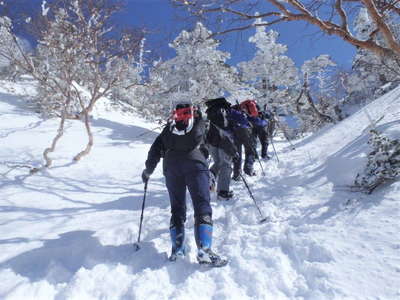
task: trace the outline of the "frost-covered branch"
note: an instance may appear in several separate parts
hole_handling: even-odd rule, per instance
[[[242,0],[235,1],[225,0],[206,0],[198,1],[176,0],[170,0],[176,5],[187,10],[193,15],[208,20],[214,19],[223,20],[223,22],[228,28],[219,31],[220,34],[228,33],[234,31],[246,30],[254,26],[254,20],[257,19],[266,26],[280,22],[285,22],[302,21],[316,26],[324,33],[331,35],[335,35],[354,46],[372,51],[380,56],[400,57],[400,42],[390,23],[399,15],[399,8],[398,3],[392,1],[384,2],[383,5],[378,6],[376,1],[370,0],[364,0],[346,1],[346,5],[343,5],[343,0],[330,0],[321,2],[316,0],[288,0],[284,1],[276,0],[264,0],[271,5],[265,5],[262,1],[254,3],[249,3],[252,1]],[[350,26],[349,18],[352,13],[361,7],[366,9],[373,20],[378,33],[382,35],[385,43],[380,43],[372,39],[365,40],[359,38],[353,34],[354,30]],[[329,8],[332,14],[326,13]]]
[[[78,119],[84,122],[89,141],[84,151],[75,156],[75,160],[90,152],[93,142],[93,136],[90,129],[90,114],[98,100],[109,95],[113,90],[141,82],[140,74],[144,68],[138,63],[140,51],[143,51],[143,32],[136,30],[127,30],[119,32],[114,29],[112,17],[120,8],[119,4],[111,0],[60,0],[49,5],[44,1],[42,5],[42,13],[40,17],[40,27],[35,31],[38,44],[35,53],[28,53],[18,46],[17,39],[11,29],[11,21],[1,18],[1,34],[7,29],[6,36],[18,50],[19,57],[13,56],[12,51],[8,51],[9,56],[26,72],[38,81],[38,88],[37,105],[41,112],[48,117],[57,116],[61,118],[57,134],[50,146],[44,151],[45,167],[50,167],[52,163],[49,154],[55,150],[57,143],[63,134],[66,119]]]
[[[371,146],[372,150],[368,155],[367,163],[364,170],[357,174],[354,184],[360,190],[369,194],[373,192],[379,185],[392,180],[397,180],[400,175],[400,142],[396,139],[391,139],[383,135],[375,129],[370,131],[370,137],[368,142]]]

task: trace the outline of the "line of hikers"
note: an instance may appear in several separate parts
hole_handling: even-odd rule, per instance
[[[217,98],[209,100],[205,103],[207,107],[206,112],[209,123],[209,127],[206,138],[206,141],[209,146],[211,156],[214,164],[210,167],[211,177],[217,178],[217,188],[218,198],[228,200],[233,196],[232,191],[229,190],[230,180],[240,181],[242,168],[244,173],[250,176],[256,175],[254,168],[255,159],[259,159],[257,151],[257,138],[260,142],[261,146],[261,159],[269,159],[267,152],[270,138],[274,129],[274,123],[271,112],[265,110],[261,111],[255,100],[247,100],[232,106],[225,98]],[[242,157],[243,147],[245,156],[244,163],[242,165]]]
[[[210,204],[210,181],[212,186],[215,182],[218,199],[227,201],[233,197],[233,193],[230,189],[231,179],[240,181],[242,166],[242,148],[244,148],[245,158],[243,166],[244,173],[250,176],[256,175],[253,168],[254,162],[258,157],[256,139],[261,142],[261,158],[268,159],[268,140],[274,129],[273,119],[269,111],[261,111],[255,100],[247,100],[232,106],[226,99],[222,98],[209,99],[205,102],[208,123],[204,120],[200,109],[189,102],[183,101],[177,103],[167,124],[155,140],[149,151],[142,177],[143,183],[147,182],[162,157],[163,159],[163,171],[171,205],[170,233],[172,245],[170,260],[174,260],[179,256],[185,255],[185,231],[184,224],[186,220],[186,188],[188,189],[192,199],[194,211],[195,225],[194,233],[198,250],[197,259],[199,263],[215,266],[224,266],[228,262],[211,250],[212,238],[212,210]],[[213,162],[210,168],[208,162],[210,154]]]

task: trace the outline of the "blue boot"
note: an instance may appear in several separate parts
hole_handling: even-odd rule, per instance
[[[176,227],[178,226],[172,225],[170,228],[170,234],[172,246],[171,255],[169,258],[170,261],[175,261],[179,255],[179,257],[181,257],[185,255],[185,243],[184,245],[185,237],[185,230],[184,226]]]
[[[196,244],[198,249],[210,249],[212,244],[212,238],[213,226],[208,224],[196,224],[195,227],[195,234]]]
[[[219,255],[215,253],[211,250],[213,226],[212,225],[211,216],[207,215],[196,218],[195,231],[195,237],[198,250],[197,259],[200,264],[206,264],[215,267],[221,267],[226,265],[228,261],[226,259],[222,259]]]

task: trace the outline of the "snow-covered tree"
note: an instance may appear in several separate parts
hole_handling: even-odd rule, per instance
[[[242,0],[170,0],[175,4],[184,8],[191,14],[206,20],[217,20],[219,30],[217,34],[221,34],[245,30],[261,26],[267,27],[282,22],[296,22],[301,21],[313,25],[323,33],[336,36],[353,46],[371,51],[380,56],[395,56],[400,57],[400,41],[398,36],[394,33],[393,24],[399,24],[399,1],[380,1],[368,0],[356,1],[328,0],[324,1],[312,0],[287,0],[283,1],[277,0],[254,1]],[[364,8],[374,23],[374,29],[367,38],[360,38],[354,35],[354,25],[351,21],[354,17],[354,12],[360,7]],[[372,37],[378,33],[385,43],[379,43]],[[254,23],[254,20],[261,20],[261,23]]]
[[[49,10],[45,0],[42,5],[42,13],[45,23],[38,37],[38,44],[35,56],[24,52],[19,46],[18,50],[22,58],[12,57],[14,63],[37,80],[39,88],[38,99],[38,105],[43,113],[48,116],[59,116],[61,120],[57,135],[53,141],[51,146],[44,151],[44,157],[48,168],[52,162],[49,153],[54,151],[57,142],[63,134],[65,119],[72,118],[83,120],[89,141],[84,150],[75,156],[73,160],[78,160],[84,155],[88,154],[93,144],[93,137],[90,127],[90,113],[98,100],[109,95],[113,88],[126,84],[125,78],[130,78],[133,85],[140,80],[138,76],[132,76],[132,66],[139,51],[142,38],[142,34],[133,30],[121,32],[117,32],[113,26],[111,18],[120,8],[111,1],[64,0],[59,2]],[[7,23],[6,31],[16,40],[13,36],[10,23]],[[141,72],[140,68],[135,71]]]
[[[291,96],[290,89],[299,84],[298,72],[292,59],[285,55],[287,51],[287,46],[276,42],[279,34],[275,31],[271,30],[267,32],[264,27],[257,27],[255,35],[251,36],[249,39],[250,42],[255,44],[257,50],[254,57],[249,61],[239,63],[238,67],[242,74],[244,80],[256,88],[257,92],[256,97],[260,105],[268,104],[272,108],[278,108],[282,111],[283,109],[287,114],[291,109]]]
[[[328,55],[321,55],[304,63],[301,68],[303,79],[303,86],[296,100],[296,115],[301,121],[302,131],[313,131],[327,123],[334,122],[337,117],[335,108],[338,104],[333,94],[334,90],[330,83],[329,68],[336,65],[330,58]]]
[[[353,61],[352,71],[346,81],[346,85],[349,95],[347,102],[350,104],[359,104],[363,105],[375,99],[384,93],[398,85],[400,81],[400,58],[385,56],[380,56],[370,50],[359,48]],[[366,9],[361,8],[355,21],[355,32],[357,37],[361,39],[373,39],[377,44],[386,45],[381,33],[376,32],[376,26],[372,18],[368,13]],[[396,38],[400,39],[400,24],[388,15],[387,17],[392,31]]]
[[[368,155],[368,160],[364,170],[356,175],[355,186],[366,193],[371,193],[376,187],[385,182],[399,178],[400,174],[400,142],[396,139],[391,139],[383,135],[375,129],[370,132],[370,137],[368,142],[373,150]]]
[[[276,42],[279,34],[273,30],[267,31],[261,26],[256,28],[256,32],[254,36],[250,37],[249,41],[255,44],[257,50],[253,59],[249,61],[240,63],[239,68],[245,81],[253,85],[257,90],[257,94],[256,98],[261,105],[267,104],[273,111],[277,111],[286,115],[295,116],[299,123],[299,132],[313,131],[327,122],[332,122],[335,115],[334,108],[337,104],[330,74],[331,68],[335,65],[326,54],[305,62],[301,69],[303,85],[301,83],[299,72],[291,58],[285,55],[287,51],[287,46]]]
[[[311,82],[314,78],[317,84],[318,90],[322,93],[330,93],[332,90],[328,83],[327,68],[332,67],[337,65],[330,59],[329,55],[321,55],[304,63],[301,68],[303,75],[308,74],[308,80]]]
[[[131,64],[127,66],[126,72],[124,77],[120,78],[118,85],[114,86],[111,90],[110,97],[108,97],[116,103],[116,104],[122,102],[132,105],[138,102],[138,98],[141,99],[143,98],[142,94],[146,91],[148,87],[144,84],[144,80],[142,74],[146,66],[144,61],[145,47],[145,38],[143,38],[140,45],[139,53],[136,60],[133,60]],[[118,63],[123,65],[127,62],[124,58],[120,58]]]
[[[170,45],[176,52],[176,56],[169,60],[163,62],[159,62],[150,73],[150,81],[153,88],[151,98],[146,102],[146,106],[149,111],[158,113],[165,116],[169,112],[173,101],[181,99],[189,99],[195,103],[199,103],[202,99],[230,95],[233,102],[239,97],[243,97],[251,95],[249,88],[240,81],[237,70],[226,63],[226,60],[230,57],[229,53],[218,50],[219,42],[213,39],[209,39],[211,32],[200,23],[197,23],[192,31],[182,31],[174,41]]]
[[[27,41],[16,36],[11,33],[12,25],[10,18],[3,16],[5,17],[0,17],[0,76],[4,78],[15,80],[20,75],[23,73],[22,71],[14,61],[23,59],[21,52],[28,53],[30,50],[30,46]]]

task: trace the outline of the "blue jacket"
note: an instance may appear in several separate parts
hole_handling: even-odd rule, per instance
[[[248,119],[254,127],[266,127],[268,125],[268,121],[259,117],[253,117],[249,116],[247,117]]]
[[[251,126],[246,116],[244,113],[235,109],[231,109],[229,112],[228,118],[233,128],[233,129],[242,128],[250,128]]]

